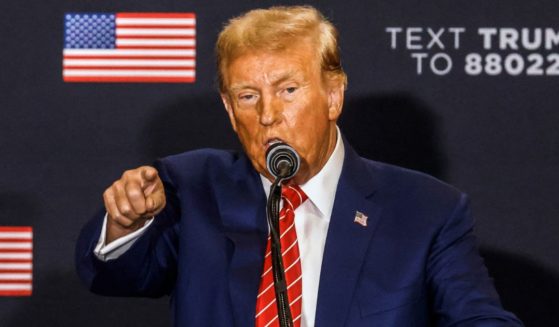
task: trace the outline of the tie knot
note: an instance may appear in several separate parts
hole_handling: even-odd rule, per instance
[[[289,205],[294,212],[300,204],[301,205],[308,197],[298,185],[292,185],[294,186],[288,185],[289,186],[284,185],[282,188],[282,197],[284,201],[284,206]]]

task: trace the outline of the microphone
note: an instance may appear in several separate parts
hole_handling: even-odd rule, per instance
[[[300,158],[296,151],[292,147],[285,143],[281,142],[278,142],[271,145],[266,152],[266,160],[267,168],[271,175],[276,178],[280,178],[284,180],[293,177],[298,172],[300,164]]]
[[[279,213],[279,208],[281,197],[281,182],[292,177],[297,173],[300,165],[300,157],[292,147],[287,144],[280,141],[272,144],[266,151],[266,162],[267,168],[270,173],[275,179],[270,188],[269,196],[267,200],[266,213],[268,225],[270,230],[271,246],[272,273],[276,300],[278,322],[281,327],[293,327],[293,319],[289,304],[285,274],[285,269],[283,265],[281,241],[280,242]]]

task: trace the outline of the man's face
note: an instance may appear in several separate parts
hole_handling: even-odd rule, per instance
[[[341,112],[343,100],[343,86],[341,82],[325,78],[321,72],[319,61],[316,54],[310,43],[302,42],[280,52],[257,51],[244,54],[232,61],[226,69],[225,74],[226,91],[222,97],[232,125],[253,165],[258,172],[272,179],[266,168],[265,153],[272,142],[280,140],[292,146],[302,158],[299,173],[293,179],[295,183],[302,184],[320,171],[334,149],[336,141],[336,121]]]

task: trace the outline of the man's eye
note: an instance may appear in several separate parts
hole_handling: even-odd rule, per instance
[[[285,89],[287,93],[291,94],[292,93],[293,93],[298,89],[295,87],[289,87]]]
[[[248,94],[244,95],[240,95],[239,98],[240,100],[247,101],[254,99],[255,96],[251,94]]]

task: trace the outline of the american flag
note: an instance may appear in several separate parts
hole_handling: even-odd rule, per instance
[[[368,216],[363,213],[359,211],[356,211],[354,222],[364,227],[367,227],[367,222]]]
[[[63,58],[63,78],[65,82],[151,82],[186,83],[195,81],[196,33],[196,18],[194,13],[66,13],[65,18],[65,28]]]
[[[32,266],[33,236],[32,227],[0,227],[0,296],[30,296],[32,293]]]

